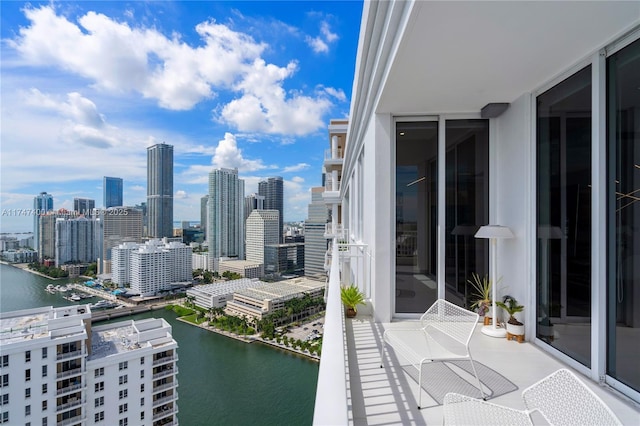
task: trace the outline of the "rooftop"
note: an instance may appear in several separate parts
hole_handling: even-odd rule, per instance
[[[175,340],[171,337],[171,326],[163,319],[153,319],[137,320],[130,320],[102,326],[94,327],[92,332],[91,349],[91,354],[88,360],[94,360],[114,355],[128,352],[147,347],[156,347],[167,345],[175,344]]]
[[[71,334],[84,333],[83,319],[90,318],[90,310],[88,305],[74,305],[60,308],[44,307],[16,311],[5,313],[0,313],[0,346],[18,342],[42,338],[54,338]]]
[[[295,295],[301,293],[314,290],[320,288],[324,288],[325,282],[300,278],[282,281],[271,283],[263,283],[263,285],[238,291],[236,293],[257,299],[261,299],[265,300],[281,298]]]

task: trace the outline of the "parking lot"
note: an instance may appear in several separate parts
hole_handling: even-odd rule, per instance
[[[323,317],[310,320],[297,327],[292,327],[287,334],[288,338],[298,339],[304,341],[315,329],[321,336],[323,332],[324,322],[324,315]]]

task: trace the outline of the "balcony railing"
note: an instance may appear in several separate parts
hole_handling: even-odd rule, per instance
[[[87,401],[83,401],[80,397],[76,399],[68,402],[64,404],[57,405],[56,408],[56,412],[59,412],[67,410],[77,406],[79,406],[85,403]]]
[[[325,191],[329,192],[334,191],[340,191],[341,180],[337,179],[335,187],[335,190],[333,187],[333,178],[329,175],[327,175],[325,182]]]
[[[56,359],[58,361],[79,357],[83,356],[83,351],[81,350],[77,350],[75,351],[57,354]]]
[[[160,411],[153,415],[153,419],[154,421],[164,417],[166,417],[170,415],[177,414],[178,410],[177,407],[173,407],[166,410]]]
[[[80,389],[84,386],[81,384],[75,384],[70,386],[62,388],[57,390],[56,394],[57,396],[67,393],[69,393]]]
[[[166,363],[172,361],[177,361],[178,359],[176,355],[169,355],[171,356],[167,356],[156,359],[153,361],[152,365],[155,366]]]
[[[177,394],[173,393],[175,394],[169,396],[157,399],[152,402],[152,407],[154,408],[160,405],[164,404],[168,402],[175,401],[173,400],[177,399]]]
[[[58,373],[57,372],[56,378],[59,379],[72,376],[81,374],[82,372],[82,368],[76,368],[69,370]]]
[[[330,222],[325,225],[325,238],[336,238],[340,240],[346,240],[348,234],[347,229],[343,228],[341,224],[336,224],[335,226]]]
[[[344,159],[343,149],[338,148],[335,153],[335,154],[332,153],[332,149],[326,149],[324,153],[324,159],[327,160],[333,160],[340,161]]]
[[[348,416],[347,388],[346,384],[347,372],[345,356],[346,350],[344,335],[344,319],[343,308],[340,297],[340,281],[338,247],[337,241],[334,239],[332,255],[325,319],[322,352],[319,369],[313,423],[315,425],[345,425],[349,423]]]
[[[65,419],[56,423],[57,426],[65,426],[69,425],[83,422],[86,418],[87,417],[81,414],[70,418]]]
[[[152,378],[153,380],[171,375],[179,373],[178,372],[178,368],[176,367],[172,369],[168,369],[161,372],[159,372],[153,375]]]
[[[178,386],[178,381],[176,380],[172,381],[174,382],[163,384],[158,386],[154,386],[152,392],[155,393],[169,389],[174,388]]]

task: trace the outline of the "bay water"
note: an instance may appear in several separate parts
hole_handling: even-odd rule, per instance
[[[182,426],[219,425],[308,425],[312,422],[318,371],[317,363],[302,357],[257,343],[250,344],[234,340],[179,321],[175,313],[165,310],[157,310],[120,318],[111,322],[154,317],[166,319],[171,325],[173,338],[178,342],[179,422]],[[64,299],[60,293],[52,294],[45,291],[47,284],[66,284],[68,280],[52,280],[0,263],[0,313],[43,306],[64,306],[73,303]],[[85,299],[84,303],[92,303],[98,299]]]

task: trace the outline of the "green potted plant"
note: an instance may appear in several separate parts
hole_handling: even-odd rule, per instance
[[[486,274],[482,279],[477,273],[472,273],[472,279],[467,281],[472,285],[473,291],[472,296],[474,300],[470,307],[472,310],[476,310],[479,316],[483,317],[484,325],[489,325],[491,320],[492,319],[485,315],[488,313],[491,306],[491,282]]]
[[[364,295],[358,288],[354,283],[349,286],[345,286],[341,287],[341,299],[346,308],[346,315],[348,318],[352,318],[356,316],[357,310],[357,305],[364,305]]]
[[[508,340],[514,337],[521,343],[524,339],[524,324],[515,318],[515,314],[524,310],[524,306],[519,304],[517,300],[513,297],[508,295],[505,295],[502,302],[496,302],[497,305],[503,309],[510,315],[506,325],[507,336]]]

